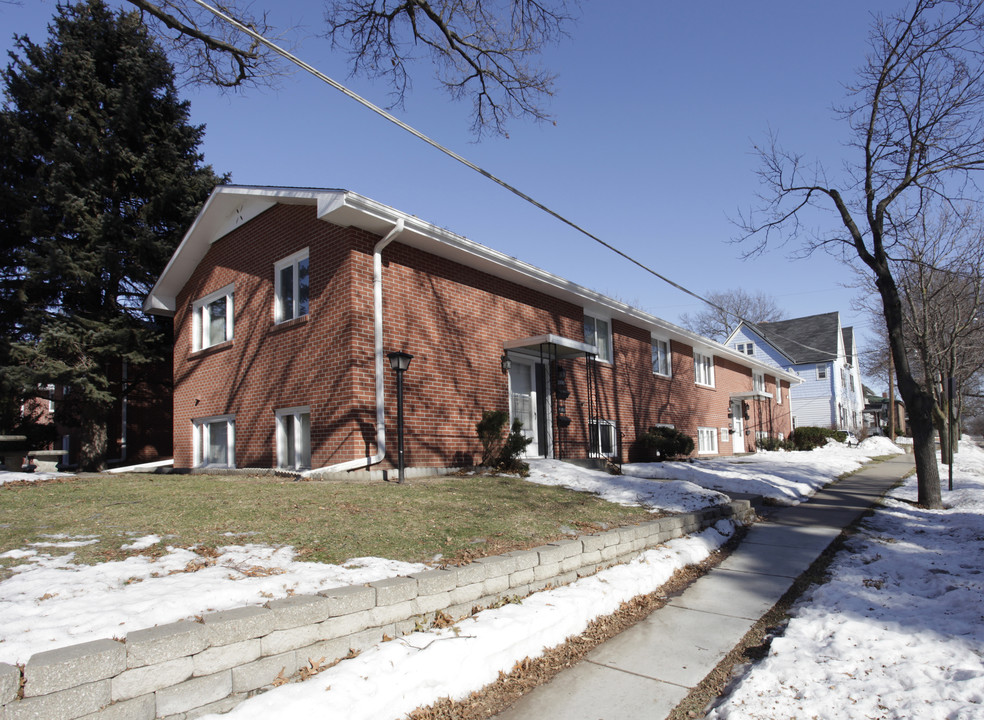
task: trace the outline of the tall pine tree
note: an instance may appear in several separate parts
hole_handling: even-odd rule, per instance
[[[189,105],[177,97],[172,66],[135,13],[114,13],[100,0],[86,0],[73,5],[58,5],[46,43],[38,46],[22,35],[3,75],[6,101],[0,115],[0,163],[3,185],[0,195],[0,255],[6,267],[0,277],[0,328],[5,346],[0,347],[0,389],[8,413],[0,413],[0,431],[13,429],[10,409],[38,388],[50,384],[70,387],[67,401],[59,404],[60,421],[80,429],[82,467],[100,467],[107,454],[107,420],[117,394],[109,374],[125,360],[134,379],[170,353],[169,328],[141,314],[140,304],[211,189],[220,181],[198,152],[205,127],[189,125]]]

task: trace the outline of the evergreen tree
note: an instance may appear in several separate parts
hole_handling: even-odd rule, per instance
[[[132,376],[160,361],[170,350],[169,327],[142,315],[142,301],[212,187],[219,181],[197,151],[205,127],[189,125],[189,103],[178,100],[172,67],[136,13],[114,13],[100,0],[86,0],[73,5],[59,5],[46,42],[38,46],[22,35],[3,75],[6,102],[0,114],[0,153],[3,188],[0,192],[0,251],[5,268],[0,278],[0,328],[6,345],[0,349],[0,387],[8,412],[0,415],[0,431],[12,429],[9,408],[19,406],[19,395],[50,383],[70,387],[69,400],[58,405],[59,421],[81,429],[83,467],[99,467],[107,452],[107,418],[116,398],[108,371],[126,361]]]

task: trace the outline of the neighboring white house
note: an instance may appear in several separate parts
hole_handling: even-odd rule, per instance
[[[819,426],[857,432],[863,425],[864,398],[857,358],[857,351],[853,327],[842,328],[838,311],[823,314],[768,323],[749,324],[741,323],[723,344],[777,367],[796,373],[804,382],[791,388],[793,426]]]

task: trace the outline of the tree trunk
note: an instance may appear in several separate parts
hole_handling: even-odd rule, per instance
[[[105,469],[108,449],[108,430],[105,418],[95,419],[91,418],[83,423],[81,430],[79,464],[81,469],[85,471],[101,471]]]
[[[868,265],[876,272],[876,285],[882,298],[888,336],[899,392],[908,410],[918,482],[918,504],[929,509],[942,509],[942,501],[939,469],[936,459],[934,435],[934,411],[936,404],[931,392],[920,385],[912,375],[903,338],[903,318],[901,302],[897,287],[885,260]]]

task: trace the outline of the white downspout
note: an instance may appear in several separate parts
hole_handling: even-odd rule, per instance
[[[375,245],[373,253],[373,301],[375,398],[376,406],[376,439],[377,451],[375,455],[364,458],[360,458],[306,471],[301,475],[305,477],[315,476],[333,472],[342,472],[380,463],[386,457],[386,443],[384,389],[385,372],[383,344],[382,270],[381,254],[383,250],[404,231],[404,218],[399,218],[391,231]]]

